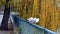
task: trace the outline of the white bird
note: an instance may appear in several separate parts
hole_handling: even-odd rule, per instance
[[[32,23],[33,19],[33,17],[29,18],[27,20]]]
[[[36,22],[33,23],[38,23],[39,22],[39,18],[36,18],[32,19]]]
[[[34,17],[36,18],[31,17],[31,18],[26,19],[31,23],[38,23],[39,22],[39,18]]]
[[[37,18],[36,21],[36,23],[39,22],[39,18]]]

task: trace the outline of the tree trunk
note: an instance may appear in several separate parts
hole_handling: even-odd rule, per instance
[[[10,0],[6,0],[6,3],[4,13],[1,26],[1,30],[8,30],[8,21],[10,13],[9,1]]]

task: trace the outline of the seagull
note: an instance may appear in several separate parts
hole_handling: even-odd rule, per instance
[[[36,23],[39,22],[39,18],[37,18],[36,21]]]
[[[39,22],[39,18],[34,17],[36,18],[31,17],[27,19],[30,23],[38,23]]]
[[[34,19],[32,18],[34,17],[31,17],[27,19],[29,22]]]

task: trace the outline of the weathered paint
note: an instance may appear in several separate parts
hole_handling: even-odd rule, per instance
[[[56,34],[56,33],[51,31],[47,29],[42,27],[35,24],[29,23],[28,21],[24,20],[23,19],[16,16],[12,15],[12,17],[14,21],[16,24],[16,26],[17,24],[20,28],[19,32],[20,30],[21,34]]]

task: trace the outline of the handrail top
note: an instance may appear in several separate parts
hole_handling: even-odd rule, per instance
[[[41,30],[47,31],[48,33],[48,31],[52,33],[56,34],[56,32],[54,32],[45,28],[40,26],[36,24],[31,23],[26,20],[22,19],[22,18],[11,14],[11,16],[12,16],[16,17],[22,21],[27,23]]]

